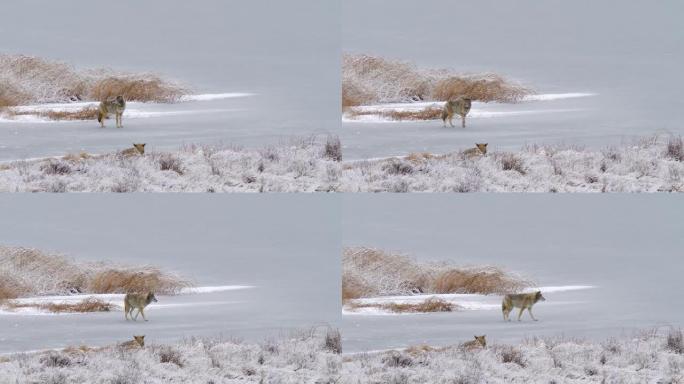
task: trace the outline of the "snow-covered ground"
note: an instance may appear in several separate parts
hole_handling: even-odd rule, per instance
[[[67,304],[75,304],[90,299],[96,299],[109,304],[116,306],[117,311],[122,311],[124,294],[75,294],[72,295],[24,297],[10,300],[13,303],[24,305]],[[33,307],[8,308],[0,304],[0,316],[5,315],[86,315],[89,313],[54,313]],[[234,285],[228,286],[218,286],[188,287],[180,289],[180,295],[196,294],[196,295],[237,290],[255,288],[251,286]],[[167,308],[176,306],[199,305],[207,305],[207,302],[194,302],[187,304],[154,304],[154,308]],[[160,297],[167,298],[157,294]]]
[[[339,265],[329,262],[338,253],[338,223],[332,219],[338,204],[325,196],[273,195],[259,199],[246,195],[215,199],[207,195],[147,194],[121,196],[112,194],[58,195],[12,194],[0,198],[0,212],[13,220],[0,220],[0,244],[10,246],[30,245],[47,253],[60,253],[80,265],[100,263],[113,266],[130,266],[151,265],[186,278],[195,284],[176,295],[158,295],[158,302],[151,303],[145,311],[148,321],[126,321],[120,307],[108,312],[56,315],[34,312],[0,312],[0,354],[80,345],[101,346],[130,339],[134,335],[145,335],[149,343],[173,343],[191,336],[259,341],[278,332],[321,324],[339,325]],[[89,296],[39,297],[33,294],[19,302],[58,302],[79,300]],[[122,307],[121,295],[97,296]]]
[[[453,343],[443,347],[423,346],[401,350],[353,354],[344,357],[342,368],[343,383],[508,383],[678,383],[684,380],[684,362],[682,333],[680,329],[661,328],[625,334],[618,338],[603,339],[593,342],[569,337],[531,338],[520,344],[511,345],[494,342],[488,337],[487,348],[468,351]]]
[[[452,345],[483,334],[493,343],[517,344],[525,338],[559,336],[597,341],[628,335],[634,330],[663,326],[681,327],[684,323],[684,311],[677,304],[682,272],[681,251],[684,246],[680,222],[684,207],[679,196],[623,194],[600,197],[583,195],[481,194],[454,196],[446,194],[408,196],[397,195],[345,194],[343,201],[343,241],[346,246],[370,246],[408,255],[418,262],[470,266],[490,265],[528,277],[542,291],[546,301],[535,304],[533,312],[538,321],[532,321],[527,313],[523,313],[521,322],[516,321],[517,310],[512,313],[510,322],[504,322],[501,310],[501,295],[450,295],[438,296],[464,308],[455,311],[402,315],[381,313],[375,309],[364,309],[356,313],[344,312],[342,332],[346,352],[374,351],[422,344],[435,345]],[[434,295],[362,298],[362,302],[420,302]]]
[[[314,327],[310,329],[283,333],[263,339],[258,343],[250,343],[231,338],[194,338],[171,344],[164,344],[152,337],[145,337],[145,347],[127,349],[111,344],[103,348],[81,349],[77,345],[70,349],[0,356],[0,383],[28,383],[92,382],[105,383],[167,383],[171,382],[198,383],[340,383],[341,360],[339,333],[335,329],[324,327]]]
[[[372,316],[381,315],[414,315],[418,313],[408,312],[400,313],[388,311],[382,308],[376,307],[367,307],[366,305],[382,306],[388,304],[419,304],[431,298],[440,299],[454,305],[457,311],[462,311],[501,310],[501,303],[502,297],[497,295],[465,294],[420,294],[422,295],[404,296],[387,296],[366,298],[362,298],[351,300],[344,305],[342,311],[343,315],[368,315]],[[549,286],[525,289],[525,293],[540,290],[544,294],[596,288],[589,285],[570,285],[566,286]],[[562,301],[549,304],[553,305],[563,305],[569,303]],[[355,304],[359,304],[363,307],[354,307]]]
[[[238,146],[189,145],[168,153],[154,143],[147,143],[145,156],[123,157],[114,153],[85,158],[56,158],[0,163],[0,191],[99,192],[315,192],[567,192],[679,192],[684,190],[684,144],[681,137],[645,137],[619,146],[596,150],[567,146],[538,146],[533,144],[514,152],[503,151],[493,143],[489,143],[487,156],[464,156],[462,151],[473,146],[462,147],[457,151],[444,154],[416,154],[360,161],[334,161],[334,154],[341,154],[333,139],[323,137],[287,140],[275,146],[245,149]],[[326,141],[333,146],[333,152],[326,150]],[[130,143],[117,149],[129,148]]]

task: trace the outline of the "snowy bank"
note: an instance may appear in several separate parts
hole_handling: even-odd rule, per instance
[[[84,154],[68,155],[61,159],[22,160],[0,164],[0,192],[328,192],[678,192],[684,190],[684,145],[681,138],[651,137],[627,144],[595,150],[561,145],[529,145],[516,152],[497,151],[495,143],[490,143],[486,156],[466,156],[460,147],[447,154],[413,153],[406,156],[367,160],[340,161],[342,148],[339,141],[312,138],[295,140],[259,149],[248,149],[232,146],[207,146],[189,145],[172,152],[155,152],[153,143],[149,143],[144,156],[123,156],[119,153],[91,156]]]

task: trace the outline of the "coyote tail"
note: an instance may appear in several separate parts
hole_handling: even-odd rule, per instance
[[[101,111],[98,111],[97,119],[99,123],[100,122],[101,124],[103,117],[103,115]]]

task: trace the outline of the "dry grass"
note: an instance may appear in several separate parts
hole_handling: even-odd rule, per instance
[[[349,109],[344,113],[350,118],[356,118],[367,115],[374,116],[378,116],[387,119],[397,121],[431,120],[441,119],[442,108],[429,107],[420,110],[400,111],[395,110],[375,111],[365,111],[353,109]]]
[[[460,77],[454,76],[438,81],[432,92],[432,98],[443,101],[452,100],[462,96],[469,97],[470,99],[485,102],[518,102],[526,95],[530,94],[531,90],[521,86],[512,84],[500,76],[495,74],[487,74],[483,75],[470,77]]]
[[[62,111],[54,111],[50,110],[40,111],[19,111],[9,108],[5,113],[7,117],[11,118],[13,117],[26,115],[31,116],[35,116],[46,119],[55,120],[93,120],[97,119],[98,107],[87,107],[78,110]]]
[[[102,100],[120,95],[131,101],[152,102],[173,102],[186,92],[184,88],[172,82],[165,80],[154,74],[135,74],[121,73],[106,69],[86,70],[79,70],[63,62],[22,55],[0,55],[0,83],[4,85],[0,91],[0,107],[21,105],[31,103],[58,102],[66,102],[84,100]]]
[[[180,288],[190,285],[185,282],[179,281],[177,276],[167,274],[153,267],[144,267],[142,271],[136,268],[124,269],[110,269],[98,272],[91,279],[87,287],[87,292],[100,293],[117,293],[140,292],[156,292],[160,293],[175,292]]]
[[[511,153],[505,153],[500,156],[501,160],[501,166],[503,171],[510,170],[514,170],[518,172],[522,175],[524,175],[527,173],[524,166],[523,162],[521,158]]]
[[[343,257],[343,273],[342,284],[343,300],[384,295],[400,295],[407,294],[444,293],[502,294],[520,291],[532,285],[530,281],[492,266],[476,267],[458,267],[444,263],[437,264],[419,262],[404,255],[396,254],[373,248],[362,247],[344,248]]]
[[[25,308],[33,308],[54,313],[76,313],[99,312],[109,312],[116,308],[116,306],[96,298],[89,298],[77,303],[19,303],[10,301],[4,304],[4,307],[10,310]]]
[[[675,137],[673,136],[668,139],[667,143],[667,147],[666,151],[667,157],[671,158],[675,160],[684,162],[684,141],[681,136]]]
[[[114,77],[108,77],[97,81],[89,91],[89,98],[100,101],[114,98],[119,95],[124,96],[125,100],[131,101],[150,102],[170,102],[177,101],[179,97],[184,94],[184,90],[178,86],[170,84],[155,75],[149,74],[145,75],[134,75]]]
[[[342,64],[342,100],[343,108],[374,103],[415,101],[422,100],[448,100],[461,96],[466,96],[479,101],[516,102],[526,95],[532,93],[530,89],[510,81],[496,74],[459,74],[446,69],[432,70],[419,69],[411,63],[367,55],[344,54]]]
[[[157,268],[149,266],[130,267],[126,266],[118,266],[106,263],[84,263],[75,261],[60,255],[45,253],[33,248],[9,247],[0,247],[0,298],[12,298],[36,295],[85,293],[118,293],[151,291],[162,294],[177,294],[180,289],[191,285],[189,281],[172,273],[162,271]]]
[[[390,303],[386,304],[374,303],[361,303],[351,302],[346,304],[351,310],[362,308],[377,308],[386,311],[396,313],[420,313],[443,312],[451,312],[457,309],[459,307],[442,299],[432,297],[420,303]]]

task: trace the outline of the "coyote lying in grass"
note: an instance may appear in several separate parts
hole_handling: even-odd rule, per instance
[[[139,336],[133,336],[133,340],[130,340],[119,344],[119,348],[120,347],[128,349],[136,348],[140,348],[144,347],[144,341],[145,335],[141,335]]]
[[[510,321],[509,314],[515,308],[520,308],[518,319],[520,321],[524,310],[527,309],[531,317],[534,321],[538,320],[532,315],[532,306],[539,301],[543,301],[547,300],[542,295],[541,290],[536,292],[521,294],[509,294],[505,295],[502,304],[502,310],[505,321]]]
[[[474,148],[470,148],[466,150],[463,151],[463,155],[466,157],[473,157],[483,155],[481,156],[486,155],[488,143],[476,143]]]
[[[104,122],[105,119],[108,118],[109,114],[115,114],[116,120],[116,128],[122,128],[122,115],[126,107],[126,103],[122,95],[118,95],[115,100],[105,100],[100,103],[97,117],[100,124],[103,129],[105,127]]]
[[[145,147],[145,143],[138,144],[134,143],[132,148],[129,148],[121,151],[121,155],[125,156],[144,155]]]
[[[481,335],[483,336],[474,336],[474,340],[467,341],[462,344],[461,343],[461,348],[465,350],[473,350],[482,348],[486,348],[486,335]]]
[[[460,97],[455,100],[450,100],[445,103],[442,113],[441,117],[443,121],[445,128],[447,119],[451,127],[454,127],[452,120],[455,113],[461,116],[462,120],[462,128],[466,127],[465,119],[471,108],[471,99],[469,98]]]
[[[156,302],[158,301],[155,296],[151,291],[147,293],[129,293],[125,295],[124,302],[124,307],[125,317],[128,321],[130,315],[133,320],[137,322],[138,315],[142,315],[143,319],[148,322],[144,314],[144,308],[152,302]],[[133,318],[132,313],[134,309],[138,309],[138,313]]]

